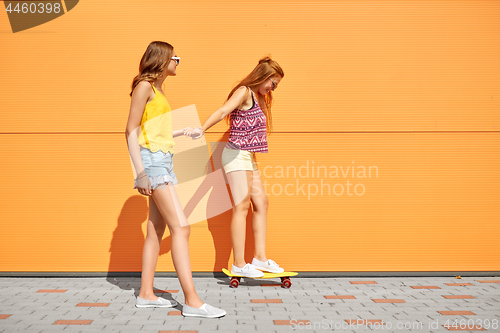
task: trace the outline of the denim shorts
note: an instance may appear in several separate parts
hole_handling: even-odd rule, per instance
[[[161,150],[156,151],[158,152],[153,152],[146,148],[141,147],[140,152],[142,161],[145,171],[149,178],[151,185],[151,189],[154,190],[159,186],[168,183],[172,183],[176,186],[178,182],[176,176],[173,170],[173,155],[169,152],[166,153]],[[135,181],[134,189],[136,188],[137,182],[137,178]]]

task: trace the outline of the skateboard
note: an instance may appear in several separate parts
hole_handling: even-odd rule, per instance
[[[230,286],[233,288],[238,288],[239,284],[242,277],[246,278],[257,279],[264,279],[279,278],[281,279],[282,287],[288,289],[290,288],[292,284],[289,277],[295,276],[299,273],[295,272],[291,272],[275,273],[264,272],[264,276],[260,277],[247,277],[239,275],[233,274],[227,269],[223,269],[222,271],[231,278]]]

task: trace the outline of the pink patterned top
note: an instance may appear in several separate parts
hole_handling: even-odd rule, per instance
[[[226,146],[228,148],[255,152],[266,153],[268,152],[266,123],[266,117],[259,105],[254,95],[253,91],[249,89],[252,95],[253,105],[250,110],[242,110],[236,109],[231,112],[230,117],[230,127],[229,140]]]

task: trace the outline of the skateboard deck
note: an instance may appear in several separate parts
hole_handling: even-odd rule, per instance
[[[290,277],[295,276],[299,273],[295,272],[291,272],[275,273],[264,272],[264,276],[260,277],[248,277],[240,275],[233,274],[228,270],[224,268],[222,270],[227,276],[231,277],[231,282],[230,284],[232,288],[238,288],[239,284],[242,277],[246,278],[255,279],[263,279],[280,278],[283,287],[287,289],[291,287]]]

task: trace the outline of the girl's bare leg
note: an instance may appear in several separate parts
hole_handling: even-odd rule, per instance
[[[251,200],[253,207],[253,215],[252,222],[255,244],[255,252],[254,257],[260,261],[267,261],[266,252],[267,217],[268,208],[269,202],[262,183],[260,172],[257,170],[253,172],[253,180],[252,185]]]
[[[160,246],[166,226],[165,221],[161,215],[152,197],[149,197],[149,215],[147,225],[147,233],[143,248],[142,263],[141,286],[139,297],[148,300],[156,300],[159,298],[153,294],[153,290],[154,276],[159,254]]]
[[[246,230],[246,219],[250,204],[252,181],[252,171],[234,171],[226,174],[229,184],[234,203],[233,206],[233,213],[231,221],[231,237],[233,248],[234,265],[238,267],[243,268],[246,263],[244,257]]]
[[[185,303],[189,306],[196,308],[200,307],[204,304],[199,297],[196,292],[193,281],[189,253],[189,243],[190,227],[186,222],[186,218],[181,208],[180,210],[175,207],[181,207],[174,185],[170,183],[166,187],[158,188],[153,191],[152,196],[156,205],[157,209],[166,222],[171,235],[171,253],[173,261],[185,298]],[[186,226],[181,226],[181,223]]]

